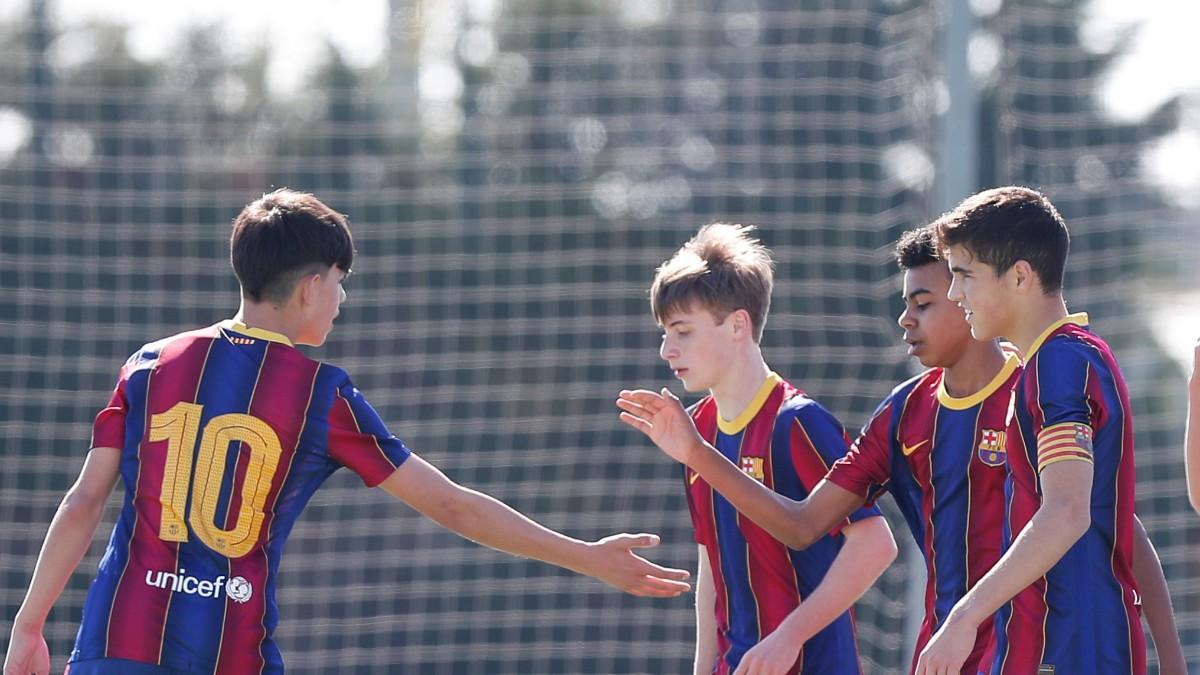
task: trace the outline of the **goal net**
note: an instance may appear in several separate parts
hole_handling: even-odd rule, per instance
[[[645,295],[654,269],[702,224],[716,220],[755,224],[778,262],[775,295],[763,345],[769,365],[829,407],[854,434],[890,387],[913,372],[898,341],[899,280],[890,247],[900,233],[937,215],[937,128],[948,97],[937,49],[942,4],[909,0],[703,0],[394,1],[357,29],[385,45],[375,59],[358,62],[333,45],[303,70],[272,51],[271,40],[235,42],[237,15],[187,28],[167,53],[145,47],[149,29],[137,14],[90,15],[79,1],[0,3],[0,261],[0,528],[0,631],[7,635],[54,508],[81,465],[93,414],[104,404],[123,358],[145,341],[226,318],[237,309],[237,287],[228,265],[228,223],[244,203],[277,185],[311,191],[351,218],[359,255],[336,332],[314,356],[344,366],[399,437],[457,481],[496,496],[551,527],[588,539],[620,531],[659,532],[664,543],[646,555],[665,564],[695,569],[696,553],[678,467],[617,420],[614,398],[622,387],[678,387],[657,355],[659,338]],[[971,2],[981,16],[971,52],[979,87],[980,184],[1022,183],[1044,188],[1066,215],[1074,236],[1067,297],[1114,344],[1136,400],[1140,512],[1163,558],[1190,659],[1200,663],[1197,534],[1181,481],[1182,379],[1143,300],[1187,269],[1188,215],[1162,197],[1140,171],[1143,153],[1178,126],[1170,107],[1134,124],[1108,121],[1095,98],[1108,59],[1084,47],[1077,30],[1085,2]],[[280,644],[290,672],[676,673],[690,670],[694,641],[693,597],[658,600],[627,597],[591,580],[466,543],[342,471],[318,492],[292,534],[279,576]],[[855,610],[866,673],[904,672],[911,656],[912,585],[924,582],[909,534],[884,498],[902,554]],[[56,668],[70,650],[86,588],[115,516],[115,504],[46,627]]]

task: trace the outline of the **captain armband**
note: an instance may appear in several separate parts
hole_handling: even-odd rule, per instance
[[[1093,428],[1086,423],[1068,422],[1045,427],[1038,435],[1037,443],[1038,453],[1038,470],[1039,474],[1048,465],[1062,461],[1074,460],[1093,461]]]

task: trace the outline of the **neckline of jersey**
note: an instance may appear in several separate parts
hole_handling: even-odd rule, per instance
[[[1053,323],[1049,326],[1035,339],[1024,358],[1026,362],[1030,361],[1037,351],[1052,334],[1065,325],[1072,324],[1085,327],[1089,325],[1089,318],[1087,313],[1083,312],[1080,313],[1070,314]]]
[[[989,397],[1001,386],[1005,383],[1021,362],[1020,358],[1016,354],[1008,353],[1001,368],[988,384],[973,394],[961,398],[952,396],[946,389],[944,371],[937,392],[937,397],[940,404],[945,407],[952,410],[964,410],[974,407]]]
[[[728,421],[721,416],[719,410],[717,416],[718,427],[722,434],[733,435],[742,431],[757,414],[776,386],[784,380],[773,371],[768,373],[767,378],[745,409],[732,420]]]
[[[291,347],[295,346],[287,336],[280,333],[264,329],[251,327],[241,322],[230,319],[225,321],[220,324],[221,327],[244,335],[279,343]]]

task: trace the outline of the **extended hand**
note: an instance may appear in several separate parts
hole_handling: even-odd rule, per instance
[[[659,536],[651,534],[615,534],[590,544],[595,551],[591,575],[625,592],[640,596],[653,597],[673,597],[691,589],[690,585],[685,581],[691,574],[685,570],[662,567],[647,560],[634,553],[633,549],[653,547],[659,544]]]
[[[3,675],[48,675],[50,671],[50,662],[47,645],[41,631],[23,630],[18,626],[14,625],[4,663]]]
[[[777,630],[758,643],[744,655],[734,675],[785,675],[792,669],[795,664],[802,646],[802,642],[790,639]]]
[[[616,403],[621,410],[620,417],[621,421],[643,433],[670,457],[684,464],[689,464],[692,459],[693,449],[703,444],[703,440],[690,417],[678,399],[668,389],[663,388],[661,393],[644,390],[622,390]]]
[[[957,675],[970,654],[976,638],[976,630],[963,621],[956,621],[951,614],[923,650],[919,658],[915,675]]]

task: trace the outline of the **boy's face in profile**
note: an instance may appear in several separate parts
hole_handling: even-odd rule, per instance
[[[960,360],[971,339],[971,328],[965,319],[963,311],[946,297],[952,280],[946,265],[940,261],[905,270],[903,278],[903,296],[905,308],[898,318],[899,325],[904,329],[903,340],[909,345],[908,354],[915,357],[926,367],[950,367]]]
[[[299,344],[318,346],[322,345],[333,328],[333,321],[338,316],[341,303],[347,298],[342,284],[348,273],[334,265],[319,275],[302,279],[300,283],[309,285],[307,289],[296,289],[302,292],[307,291],[306,302],[301,303],[304,317],[301,331],[295,340]]]
[[[946,259],[953,276],[947,295],[949,300],[956,303],[963,309],[973,337],[978,340],[988,340],[1005,336],[1005,328],[1010,325],[1009,318],[1013,310],[1009,296],[1007,276],[997,275],[994,267],[982,262],[968,249],[960,245],[953,245],[946,251]]]
[[[732,357],[735,344],[734,339],[733,323],[728,316],[719,324],[712,312],[694,305],[686,310],[669,314],[664,323],[660,355],[670,366],[674,374],[683,384],[686,391],[693,393],[707,391],[720,382]]]

